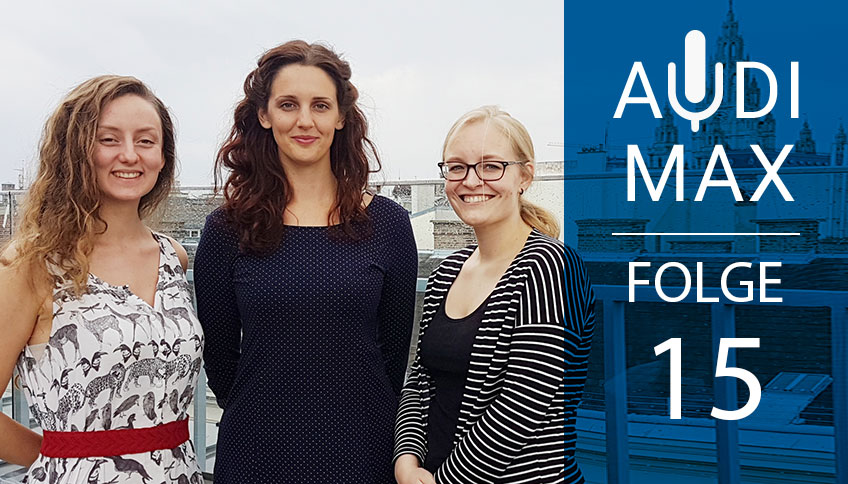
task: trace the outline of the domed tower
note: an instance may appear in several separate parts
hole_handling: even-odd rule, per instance
[[[724,66],[724,100],[735,100],[736,84],[736,62],[747,60],[744,56],[744,43],[743,39],[739,33],[739,23],[735,18],[733,10],[733,1],[729,0],[729,8],[725,20],[722,25],[720,37],[716,40],[716,52],[709,66],[713,66],[717,62],[721,62]]]
[[[816,154],[816,149],[815,142],[812,136],[812,131],[807,120],[805,120],[799,134],[799,138],[795,144],[795,151],[798,153],[807,153]]]
[[[663,166],[665,161],[668,157],[674,145],[678,143],[678,129],[674,123],[674,115],[669,104],[666,103],[659,126],[655,128],[654,142],[649,150],[650,161],[649,163],[650,167],[655,168]]]
[[[835,156],[834,161],[837,166],[842,166],[845,162],[845,158],[846,144],[848,144],[848,136],[847,136],[842,122],[840,122],[840,126],[835,138]]]
[[[776,123],[773,115],[770,111],[767,115],[758,120],[757,129],[757,138],[762,149],[766,151],[774,151],[776,142]]]
[[[692,149],[694,158],[699,165],[704,165],[711,155],[715,145],[722,144],[729,151],[748,150],[750,145],[757,144],[766,149],[773,149],[775,134],[775,119],[770,114],[758,119],[747,118],[741,119],[736,118],[736,98],[737,82],[742,82],[745,87],[745,97],[743,101],[747,112],[752,112],[761,108],[762,96],[760,87],[751,70],[746,70],[743,79],[737,79],[737,62],[750,60],[745,51],[744,41],[740,33],[739,23],[735,16],[732,0],[730,0],[728,11],[715,44],[715,49],[707,66],[707,93],[704,100],[696,106],[698,110],[705,110],[715,97],[714,65],[720,62],[723,66],[723,93],[722,104],[712,118],[703,124],[700,131],[692,134]]]

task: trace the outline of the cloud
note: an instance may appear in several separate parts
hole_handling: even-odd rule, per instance
[[[134,75],[149,84],[171,109],[178,122],[178,151],[182,164],[181,183],[192,185],[210,183],[213,157],[230,124],[234,104],[241,96],[242,82],[263,50],[293,38],[327,41],[350,61],[374,135],[385,161],[386,178],[432,178],[446,128],[464,111],[482,104],[497,103],[527,124],[536,141],[539,159],[561,159],[561,148],[546,153],[545,143],[562,139],[563,6],[561,2],[538,2],[516,6],[515,2],[471,0],[456,3],[440,0],[414,5],[389,1],[319,2],[295,10],[287,3],[251,1],[172,2],[155,0],[141,4],[85,0],[50,4],[20,2],[8,8],[0,22],[0,62],[5,68],[0,80],[0,98],[5,110],[0,125],[5,141],[0,146],[0,181],[16,180],[15,171],[22,159],[32,160],[43,123],[65,93],[84,79],[106,73]]]

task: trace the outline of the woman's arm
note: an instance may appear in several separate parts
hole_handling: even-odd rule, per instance
[[[417,271],[418,266],[417,249],[410,221],[405,211],[397,207],[400,214],[392,225],[392,247],[386,274],[382,286],[382,292],[378,312],[378,344],[381,350],[387,373],[393,390],[397,396],[401,393],[409,355],[409,350],[415,311]]]
[[[426,454],[426,435],[428,410],[425,400],[429,399],[426,393],[428,388],[427,377],[423,372],[417,355],[402,391],[395,428],[395,448],[394,453],[396,461],[407,455],[411,456],[419,462],[423,462]]]
[[[44,287],[33,280],[31,271],[27,268],[19,266],[15,267],[0,264],[0,332],[3,336],[0,340],[0,382],[4,391],[12,376],[15,364],[21,352],[32,335],[41,305],[44,301]],[[29,466],[38,456],[41,443],[41,436],[1,413],[0,415],[0,459],[18,465]],[[11,246],[3,255],[3,259],[8,261],[15,256],[16,250]]]
[[[396,422],[395,437],[395,478],[399,484],[435,484],[434,476],[421,467],[426,453],[426,434],[427,408],[424,402],[427,389],[427,377],[423,372],[417,355],[411,368],[411,372],[403,388]]]
[[[217,211],[208,216],[196,253],[194,264],[194,280],[197,303],[198,317],[204,332],[205,342],[203,359],[209,385],[216,397],[220,407],[225,408],[229,394],[234,382],[241,351],[241,322],[235,293],[232,281],[232,266],[238,251],[237,237],[234,231],[226,225],[221,212]]]
[[[538,429],[549,418],[548,413],[557,393],[572,373],[582,372],[589,354],[584,336],[589,334],[593,320],[592,294],[582,261],[572,250],[563,255],[561,246],[556,250],[543,250],[533,254],[527,265],[529,269],[525,286],[521,295],[521,306],[515,328],[510,341],[503,385],[500,392],[470,430],[459,442],[435,476],[438,483],[496,482]],[[574,391],[570,384],[566,391]]]
[[[424,462],[426,453],[426,439],[430,386],[430,380],[420,361],[420,345],[416,345],[416,354],[410,369],[410,373],[402,389],[395,428],[395,443],[394,456],[396,473],[398,469],[398,462],[402,460],[401,466],[402,470],[413,464],[417,467]],[[425,294],[422,313],[433,312],[429,309],[437,305],[433,300],[434,296],[435,272],[429,278]],[[422,314],[422,320],[418,335],[419,343],[425,327],[426,319]]]

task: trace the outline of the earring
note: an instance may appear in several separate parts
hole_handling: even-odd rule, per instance
[[[524,188],[520,188],[519,190],[519,194],[522,195],[524,195],[522,194],[526,191],[525,190]]]

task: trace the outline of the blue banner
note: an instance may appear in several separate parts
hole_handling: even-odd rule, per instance
[[[566,3],[565,16],[565,240],[583,254],[597,294],[597,324],[584,400],[578,418],[578,457],[588,482],[804,482],[848,482],[848,211],[848,141],[844,117],[848,116],[846,33],[848,6],[840,2],[730,2]]]

